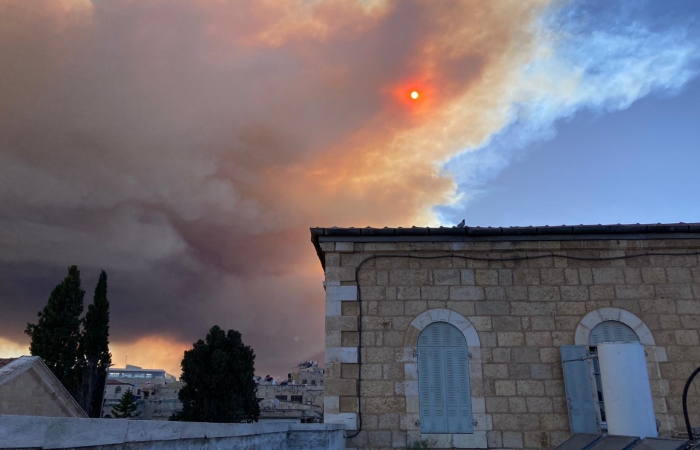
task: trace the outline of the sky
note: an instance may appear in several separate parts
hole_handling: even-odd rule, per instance
[[[693,0],[647,1],[562,0],[463,2],[364,0],[181,0],[0,0],[0,342],[0,357],[27,354],[28,338],[23,332],[71,265],[79,265],[88,304],[102,268],[108,273],[113,363],[163,368],[177,375],[182,353],[214,325],[239,330],[257,354],[256,372],[283,376],[303,360],[323,360],[324,332],[323,272],[310,241],[310,226],[450,226],[465,218],[468,225],[495,226],[700,221],[696,174],[700,156],[700,3]]]

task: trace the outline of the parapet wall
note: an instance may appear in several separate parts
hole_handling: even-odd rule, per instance
[[[284,450],[320,449],[344,450],[343,426],[338,424],[300,424],[278,423],[228,424],[174,422],[110,419],[82,419],[0,415],[0,449],[71,449],[75,448],[109,450],[125,449],[134,450],[168,449],[179,450],[251,450],[255,449]]]

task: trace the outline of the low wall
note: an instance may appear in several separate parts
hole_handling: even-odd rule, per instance
[[[179,450],[280,450],[324,449],[344,450],[343,426],[338,424],[301,424],[279,423],[226,424],[153,421],[115,419],[82,419],[0,415],[0,449],[55,449],[154,450],[168,449]]]

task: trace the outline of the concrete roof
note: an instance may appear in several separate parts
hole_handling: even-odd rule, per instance
[[[370,227],[362,228],[317,227],[310,229],[312,241],[323,266],[325,262],[320,243],[327,242],[443,242],[468,241],[583,240],[620,239],[628,240],[651,239],[700,239],[700,223],[693,223],[584,225],[493,227],[444,227],[374,228]]]

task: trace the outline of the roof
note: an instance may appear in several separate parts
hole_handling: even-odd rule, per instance
[[[19,358],[0,358],[0,368],[18,359]]]
[[[325,228],[311,228],[311,239],[323,266],[325,262],[320,243],[325,242],[428,242],[474,241],[578,240],[623,239],[631,240],[648,239],[700,239],[700,223],[636,224],[585,225],[490,227],[429,227],[391,228],[387,227],[381,228],[341,228],[337,227]]]
[[[1,386],[28,372],[43,386],[50,398],[59,404],[69,417],[88,417],[85,413],[53,373],[38,356],[23,356],[18,358],[0,359],[0,386]]]

